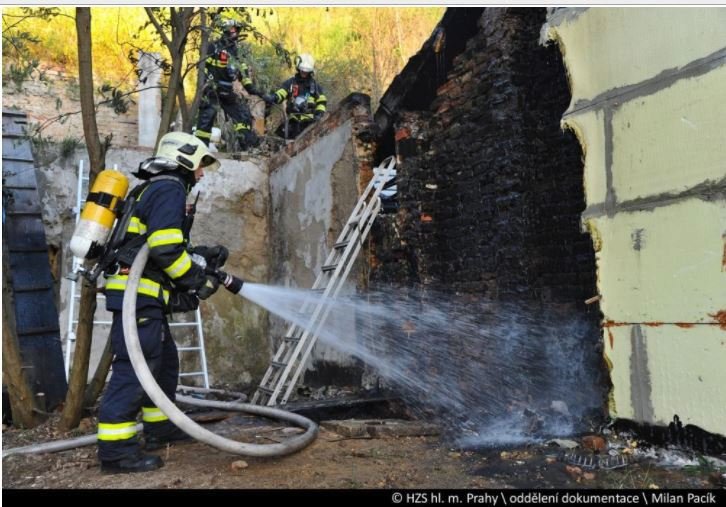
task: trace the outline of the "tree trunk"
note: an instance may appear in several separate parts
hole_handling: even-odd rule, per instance
[[[78,54],[80,97],[84,134],[89,157],[90,173],[90,186],[105,164],[105,150],[100,141],[96,121],[94,95],[92,58],[91,19],[90,7],[77,7],[76,12],[76,22]],[[76,332],[76,340],[73,361],[70,371],[67,395],[60,422],[60,429],[67,431],[78,426],[82,413],[84,396],[88,373],[93,327],[93,319],[96,308],[96,288],[83,282],[79,307],[79,321]]]
[[[207,23],[206,8],[202,8],[200,14],[201,38],[199,60],[197,64],[197,83],[194,98],[189,110],[188,125],[185,121],[184,128],[184,132],[191,132],[192,124],[195,120],[197,116],[203,94],[203,90],[206,79],[204,74],[206,57],[209,34]]]
[[[194,8],[186,7],[177,11],[173,6],[170,10],[171,38],[166,35],[151,10],[147,8],[147,13],[169,51],[172,61],[172,68],[167,92],[162,109],[160,126],[156,144],[157,146],[162,136],[168,132],[172,119],[183,70],[183,57],[191,22],[194,15]]]
[[[84,405],[87,409],[93,407],[96,403],[102,391],[112,363],[113,357],[110,334],[94,375],[87,387],[85,392]]]
[[[2,309],[3,313],[2,324],[2,358],[3,382],[7,387],[13,419],[13,423],[16,427],[27,428],[34,427],[41,421],[35,412],[36,401],[22,369],[22,359],[16,334],[15,319],[15,313],[10,286],[10,275],[7,263],[3,261]],[[6,244],[3,240],[3,258],[7,258]]]
[[[190,124],[189,113],[189,108],[186,100],[184,84],[183,79],[180,79],[178,90],[178,100],[179,110],[181,114],[182,120],[182,126],[179,130],[187,132],[184,126]]]
[[[172,70],[166,95],[162,110],[159,131],[156,143],[157,147],[161,138],[168,132],[173,116],[181,75],[182,58],[172,54]]]

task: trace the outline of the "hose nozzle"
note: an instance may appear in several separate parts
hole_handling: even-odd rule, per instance
[[[234,294],[239,294],[243,286],[244,282],[243,280],[233,275],[227,273],[218,269],[214,273],[217,277],[220,283],[229,291]]]

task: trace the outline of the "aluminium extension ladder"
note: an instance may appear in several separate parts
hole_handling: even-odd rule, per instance
[[[186,346],[180,346],[176,348],[180,355],[185,352],[197,352],[199,356],[199,371],[185,372],[180,371],[179,376],[180,383],[183,378],[196,376],[202,377],[203,387],[209,390],[209,382],[201,314],[197,307],[194,320],[186,322],[169,322],[170,328],[193,327],[196,332],[197,343]],[[66,379],[69,378],[72,356],[75,344],[78,319],[76,312],[77,302],[80,298],[81,281],[71,280],[68,310],[68,319],[66,345],[64,360]],[[84,196],[89,192],[89,175],[84,172],[84,161],[80,160],[78,169],[77,198],[74,210],[77,225],[80,218],[82,207],[85,202]],[[93,328],[101,326],[110,328],[112,320],[97,320],[93,319]],[[80,259],[73,257],[72,272],[76,272],[80,265]],[[105,300],[105,295],[99,292],[96,299],[99,304]],[[115,163],[114,170],[118,170]]]
[[[316,302],[307,301],[302,305],[299,314],[310,315],[308,323],[304,328],[293,323],[288,329],[252,399],[252,403],[271,406],[286,403],[304,369],[308,358],[331,309],[331,303],[343,286],[364,241],[381,207],[379,196],[384,187],[395,175],[395,157],[389,157],[373,170],[374,174],[358,201],[326,260],[312,288]]]

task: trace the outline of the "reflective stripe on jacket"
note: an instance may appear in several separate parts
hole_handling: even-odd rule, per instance
[[[186,187],[181,178],[164,176],[151,180],[137,198],[137,204],[127,229],[124,245],[140,235],[146,235],[146,243],[149,247],[149,259],[138,288],[137,309],[147,307],[164,308],[168,302],[171,290],[194,290],[202,286],[206,280],[204,270],[192,262],[191,257],[187,251],[187,238],[183,236],[182,228],[186,213]],[[111,311],[121,311],[123,295],[128,279],[127,266],[121,266],[122,272],[108,276],[106,285],[107,309]]]

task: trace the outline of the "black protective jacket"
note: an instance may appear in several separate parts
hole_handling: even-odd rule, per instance
[[[139,317],[159,317],[170,309],[169,303],[174,292],[184,293],[198,289],[207,281],[203,268],[193,262],[187,250],[188,240],[183,231],[186,212],[187,183],[179,176],[168,175],[153,178],[145,184],[136,197],[137,203],[124,240],[125,244],[143,235],[150,250],[148,262],[139,285],[137,297],[137,312]],[[128,265],[121,263],[116,274],[107,275],[106,292],[107,309],[111,311],[121,311],[124,291],[128,280]]]
[[[231,93],[233,84],[235,80],[239,80],[247,92],[254,95],[258,94],[257,90],[254,88],[248,65],[240,61],[238,55],[238,47],[236,42],[223,38],[213,42],[209,48],[205,62],[205,74],[207,79],[207,83],[210,89],[224,94]]]
[[[297,72],[296,75],[284,82],[279,89],[274,92],[275,102],[279,104],[287,99],[287,113],[291,120],[301,122],[314,120],[316,116],[319,116],[326,112],[327,99],[322,88],[311,75],[304,79]]]

